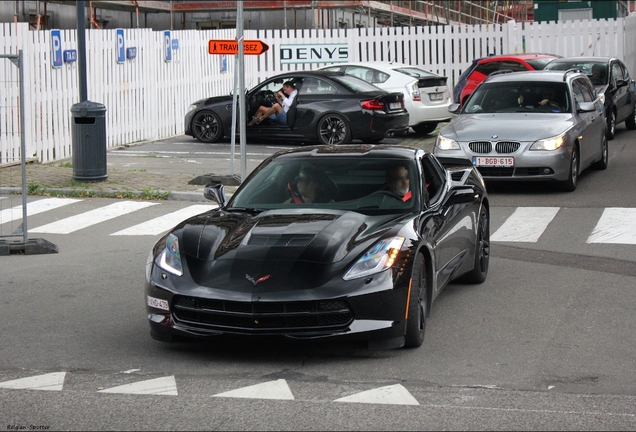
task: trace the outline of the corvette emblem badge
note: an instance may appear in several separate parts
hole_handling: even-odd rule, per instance
[[[254,279],[254,278],[247,274],[245,276],[248,281],[249,281],[255,286],[259,283],[266,280],[270,278],[271,275],[269,275],[263,276],[257,279]]]

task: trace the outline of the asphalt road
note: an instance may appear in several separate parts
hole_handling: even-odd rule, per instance
[[[160,202],[125,216],[67,234],[36,234],[58,245],[59,254],[0,257],[0,286],[2,310],[0,356],[0,424],[4,428],[42,426],[51,430],[343,430],[430,430],[453,429],[503,430],[636,430],[636,244],[586,243],[605,208],[636,208],[635,181],[636,133],[621,126],[611,144],[609,169],[584,173],[575,193],[559,193],[544,185],[491,185],[493,234],[520,207],[558,207],[560,211],[536,243],[494,242],[489,278],[479,286],[452,284],[435,300],[423,347],[412,350],[370,351],[363,344],[330,342],[304,343],[277,340],[223,339],[206,344],[163,344],[150,339],[144,310],[143,267],[156,235],[111,235],[122,229],[192,204],[174,201]],[[67,206],[54,214],[42,213],[29,219],[32,228],[117,202],[112,199],[85,199]],[[222,164],[207,152],[226,151],[228,142],[210,150],[186,139],[177,147],[185,159]],[[249,145],[254,161],[278,149],[279,145]],[[130,149],[153,151],[149,144]],[[35,383],[16,379],[42,377]],[[48,385],[48,391],[31,389]],[[117,388],[130,383],[138,387]]]

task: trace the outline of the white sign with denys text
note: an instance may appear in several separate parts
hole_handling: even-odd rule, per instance
[[[280,44],[280,64],[318,63],[324,63],[349,62],[349,51],[348,44]]]

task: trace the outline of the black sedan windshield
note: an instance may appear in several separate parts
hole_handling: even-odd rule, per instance
[[[228,209],[237,208],[247,208],[259,210],[302,208],[327,209],[345,211],[354,211],[366,214],[380,214],[407,213],[419,209],[419,184],[417,170],[412,160],[404,159],[369,159],[334,157],[308,157],[288,159],[283,158],[272,161],[261,169],[240,188],[228,204]]]

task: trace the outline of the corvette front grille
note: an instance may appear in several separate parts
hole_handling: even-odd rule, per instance
[[[347,303],[342,300],[335,300],[288,302],[243,302],[207,299],[185,296],[174,296],[172,309],[176,320],[210,328],[244,330],[256,332],[261,331],[293,331],[330,329],[334,330],[346,328],[353,321],[353,314]]]

